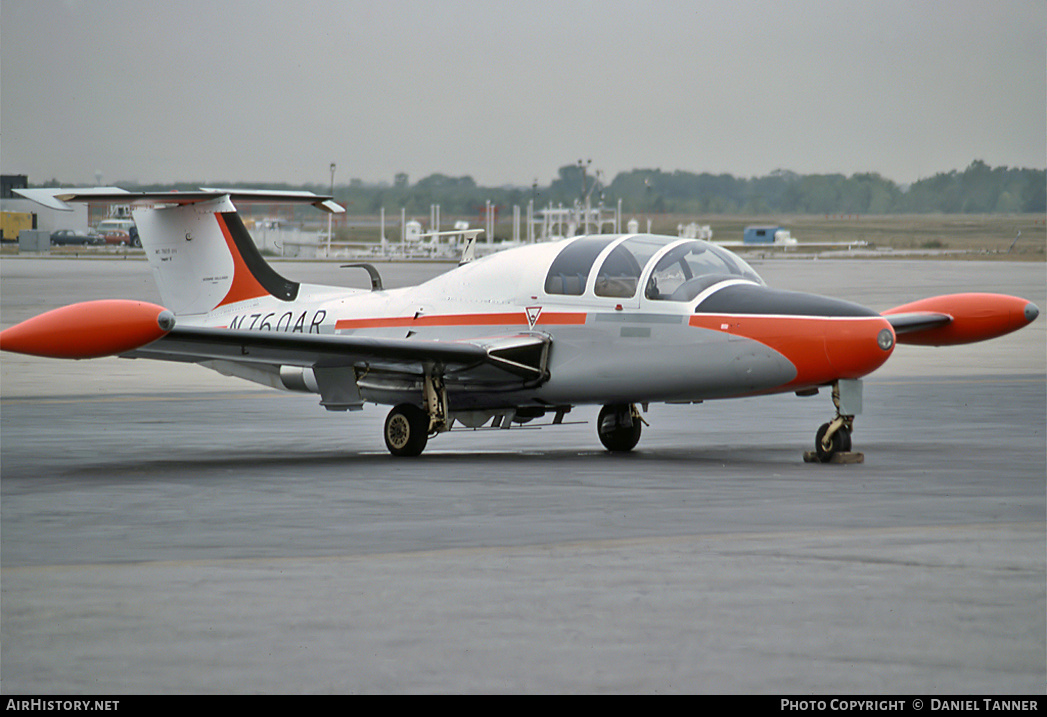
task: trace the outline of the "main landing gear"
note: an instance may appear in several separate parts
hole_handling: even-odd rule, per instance
[[[643,420],[635,405],[629,404],[604,405],[599,414],[597,424],[597,430],[600,441],[610,452],[630,452],[637,444],[640,437]]]
[[[409,403],[403,403],[396,406],[391,410],[387,417],[383,434],[387,448],[395,457],[412,457],[420,455],[426,446],[429,436],[448,430],[450,426],[447,395],[442,377],[427,371],[423,381],[423,397],[425,408]]]
[[[443,409],[446,403],[439,397],[443,392],[435,389],[426,391],[429,408],[436,409],[435,415],[412,403],[403,403],[396,406],[390,411],[385,422],[384,437],[387,448],[392,455],[400,457],[411,457],[420,455],[426,447],[429,436],[447,429],[446,413]],[[644,421],[637,407],[631,404],[613,404],[604,406],[600,411],[597,423],[597,431],[600,440],[607,450],[616,453],[630,452],[638,443]]]
[[[860,453],[853,453],[851,438],[855,415],[861,412],[862,383],[857,380],[840,380],[833,383],[832,399],[837,412],[833,419],[819,427],[815,437],[815,450],[804,454],[805,461],[827,463],[831,462],[854,463],[863,462],[864,456]]]

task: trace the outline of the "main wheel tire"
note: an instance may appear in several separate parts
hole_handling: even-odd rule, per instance
[[[393,408],[388,415],[385,423],[384,436],[387,448],[392,455],[400,457],[411,457],[420,455],[426,446],[428,438],[429,417],[423,410],[412,404],[400,404]]]
[[[597,430],[600,441],[609,452],[629,452],[636,446],[640,438],[642,423],[635,418],[629,426],[623,425],[616,417],[632,410],[629,406],[607,405],[601,409],[597,423]],[[610,418],[613,424],[608,431],[603,428]]]
[[[851,440],[850,433],[846,428],[842,426],[831,436],[828,449],[823,446],[823,439],[829,428],[830,424],[826,423],[820,427],[816,433],[815,448],[819,461],[825,463],[830,462],[835,454],[847,452],[851,451]]]

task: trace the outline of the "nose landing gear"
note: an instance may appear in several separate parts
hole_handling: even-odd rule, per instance
[[[833,419],[819,427],[815,437],[815,451],[804,452],[804,462],[837,463],[864,463],[864,454],[852,452],[851,436],[855,415],[861,412],[862,385],[860,380],[840,380],[833,383],[832,399],[837,412]]]

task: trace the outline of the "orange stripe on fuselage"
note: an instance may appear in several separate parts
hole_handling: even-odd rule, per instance
[[[507,313],[489,313],[430,315],[399,317],[344,319],[338,320],[335,325],[336,330],[372,328],[422,327],[481,326],[529,326],[526,311]],[[542,312],[534,325],[584,325],[587,314],[574,312]]]
[[[796,387],[821,385],[837,379],[855,379],[871,373],[888,359],[894,349],[884,350],[878,346],[877,337],[883,329],[890,329],[889,323],[881,317],[818,317],[698,314],[690,317],[689,326],[723,332],[759,342],[773,349],[784,356],[796,367],[797,375],[787,386]]]
[[[221,230],[234,263],[233,279],[232,284],[227,294],[215,308],[245,300],[257,298],[268,295],[268,291],[262,286],[251,272],[239,252],[229,229],[223,217],[216,213],[215,217]]]

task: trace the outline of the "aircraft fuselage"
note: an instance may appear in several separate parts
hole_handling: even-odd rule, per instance
[[[877,313],[848,302],[804,293],[779,291],[750,281],[725,282],[711,287],[690,301],[656,300],[637,292],[628,297],[599,297],[590,285],[578,295],[557,295],[545,290],[546,276],[556,243],[503,252],[457,268],[416,287],[376,291],[302,285],[294,302],[266,296],[224,307],[207,316],[206,324],[240,330],[452,342],[522,335],[544,335],[550,339],[547,381],[524,383],[509,391],[503,382],[489,392],[481,382],[456,383],[452,374],[446,378],[451,410],[494,408],[532,402],[550,405],[689,401],[801,390],[866,375],[886,362],[894,348],[894,335],[889,323]],[[396,403],[418,390],[399,379],[383,382],[378,375],[361,379],[363,397],[383,403]]]

